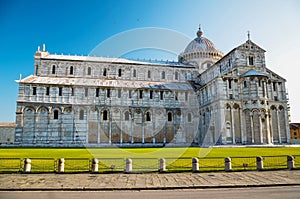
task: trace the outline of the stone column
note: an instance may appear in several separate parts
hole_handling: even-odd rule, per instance
[[[173,138],[173,142],[176,142],[176,120],[177,116],[175,115],[177,115],[175,110],[171,111],[173,112],[173,131],[174,137]]]
[[[256,97],[259,98],[260,98],[259,93],[259,85],[258,81],[260,81],[256,78],[255,77],[256,87]]]
[[[135,143],[134,142],[133,130],[134,118],[134,114],[135,113],[131,112],[131,130],[130,134],[131,140],[131,144]]]
[[[287,108],[285,105],[284,111],[285,119],[284,117],[285,121],[286,131],[285,129],[286,133],[287,144],[288,143],[290,143],[290,139],[291,139],[290,135],[289,122],[288,113]]]
[[[254,127],[253,118],[253,114],[254,113],[250,112],[250,116],[251,130],[251,142],[253,145],[254,141]]]
[[[279,113],[278,109],[276,109],[277,121],[278,135],[279,144],[280,143],[282,143],[281,137],[280,122]]]
[[[225,167],[225,171],[232,171],[232,166],[231,159],[232,158],[228,157],[224,159]]]
[[[112,134],[112,111],[111,106],[110,107],[109,112],[109,144],[111,144]],[[111,101],[110,99],[110,106],[111,105]]]
[[[164,128],[163,126],[164,130],[164,133],[163,144],[166,144],[166,121],[164,121]],[[166,119],[167,121],[167,118]]]
[[[267,141],[267,144],[270,144],[271,143],[270,136],[270,125],[269,120],[270,118],[268,113],[266,111],[265,115],[267,130],[267,139],[266,137]]]
[[[58,173],[64,173],[64,165],[65,161],[64,158],[60,158],[58,161]]]
[[[269,117],[270,131],[270,143],[273,143],[273,128],[272,121],[271,117],[274,117],[271,113],[270,111]]]
[[[159,172],[165,172],[166,170],[166,160],[163,158],[162,157],[159,161]]]
[[[62,144],[64,139],[64,134],[65,128],[63,128],[64,120],[64,109],[62,109],[61,114],[60,120],[61,118],[60,125],[60,144]]]
[[[141,110],[142,120],[142,144],[144,144],[145,138],[145,131],[144,127],[145,129],[145,123],[144,125],[145,121],[145,114],[144,116],[145,112],[144,110]]]
[[[155,134],[154,129],[155,131],[155,125],[154,116],[154,112],[153,110],[152,117],[152,141],[154,145],[156,143]]]
[[[38,114],[37,110],[34,110],[34,122],[33,129],[34,137],[33,142],[35,145],[36,141],[37,134],[36,131],[37,127],[36,127],[38,119]]]
[[[257,157],[256,158],[256,166],[258,171],[260,171],[264,169],[263,164],[263,157],[259,156]]]
[[[75,112],[75,108],[76,107],[72,106],[72,116],[73,114],[72,119],[72,143],[76,144],[75,143],[76,139],[75,134],[76,136],[76,128],[75,119],[76,121]]]
[[[100,144],[101,142],[101,111],[99,108],[99,111],[97,115],[98,125],[98,129],[97,132],[98,130],[97,137],[97,143]]]
[[[192,171],[194,172],[198,172],[199,170],[199,162],[198,158],[193,158],[192,161]]]
[[[246,142],[246,135],[245,134],[246,132],[244,128],[244,121],[243,112],[241,108],[239,108],[240,119],[241,131],[241,138],[242,144],[245,144]]]
[[[123,112],[121,109],[120,116],[120,144],[124,143],[123,142],[123,133],[122,129],[124,128],[122,128],[123,122]]]
[[[31,170],[31,159],[27,158],[24,160],[24,171],[25,173],[29,173]]]
[[[260,132],[260,144],[263,144],[263,132],[262,119],[261,113],[260,112],[259,118]]]
[[[132,171],[132,159],[128,158],[126,160],[126,166],[125,173],[131,173]]]
[[[232,137],[232,143],[235,144],[236,144],[235,135],[234,120],[234,108],[233,107],[230,109],[231,113],[231,123]]]

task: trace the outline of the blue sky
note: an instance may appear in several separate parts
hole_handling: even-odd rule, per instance
[[[207,1],[197,0],[148,0],[92,1],[88,0],[82,1],[52,1],[48,0],[40,1],[26,0],[28,1],[0,0],[0,66],[2,70],[0,74],[0,121],[15,121],[15,112],[18,89],[18,85],[14,80],[19,79],[20,74],[25,77],[33,73],[33,57],[38,45],[46,44],[46,48],[50,53],[88,55],[98,44],[116,34],[136,28],[151,27],[165,28],[177,31],[193,39],[199,25],[201,22],[204,32],[204,36],[213,41],[217,48],[226,53],[247,40],[247,31],[251,30],[251,40],[266,50],[267,67],[287,79],[287,86],[289,93],[292,118],[292,122],[300,122],[300,93],[298,87],[299,67],[298,53],[300,53],[300,0],[253,0],[249,1],[231,0],[211,0]],[[131,54],[131,56],[143,56],[132,58],[175,59],[178,56],[171,56],[165,53],[159,54],[149,53],[145,50],[144,54]]]

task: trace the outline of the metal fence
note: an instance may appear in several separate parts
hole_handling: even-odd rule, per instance
[[[22,162],[19,158],[1,158],[0,161],[0,172],[19,172],[22,167],[23,163]]]
[[[125,160],[122,158],[96,158],[99,160],[98,167],[100,173],[115,172],[119,172],[124,171],[125,165]]]
[[[89,172],[91,167],[91,160],[88,158],[65,158],[64,171],[70,173],[76,172],[74,173],[81,172]]]
[[[92,172],[92,159],[84,158],[64,158],[64,173],[71,173]],[[98,173],[125,172],[126,159],[122,158],[98,158]],[[48,158],[31,158],[31,173],[49,173],[58,172],[58,159]],[[160,158],[132,158],[132,172],[138,173],[153,172],[159,171],[160,164],[159,162]],[[192,157],[182,157],[180,158],[165,158],[166,164],[166,172],[183,172],[192,171]],[[224,157],[199,157],[199,172],[216,171],[224,171]],[[24,172],[24,163],[25,159],[13,158],[0,158],[0,173],[11,173]],[[253,170],[257,170],[256,157],[232,157],[231,159],[232,171]],[[263,170],[287,169],[287,156],[263,156]],[[300,169],[300,155],[294,155],[294,169]]]
[[[31,158],[31,172],[35,173],[39,173],[54,172],[56,171],[56,163],[55,159],[51,158]],[[21,164],[22,166],[21,170],[23,171],[24,169],[24,164]]]

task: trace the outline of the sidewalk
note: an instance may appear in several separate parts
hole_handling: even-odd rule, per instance
[[[300,185],[300,170],[282,170],[278,171],[261,171],[233,172],[196,173],[170,173],[162,174],[158,173],[136,174],[125,174],[121,173],[113,174],[0,174],[0,191],[8,191],[19,190],[23,191],[30,190],[112,190],[131,190],[162,189],[181,189],[204,188],[216,188],[239,187],[270,186],[279,186]]]

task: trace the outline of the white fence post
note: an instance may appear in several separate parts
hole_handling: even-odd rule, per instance
[[[256,158],[256,166],[258,171],[260,171],[264,169],[263,162],[263,157],[259,156],[257,157]]]
[[[159,161],[160,165],[159,163],[160,166],[159,167],[159,172],[165,172],[166,170],[166,160],[163,158],[162,157]]]
[[[24,160],[24,172],[28,173],[29,172],[31,171],[31,159],[27,158]]]
[[[194,172],[198,172],[199,170],[199,159],[197,158],[193,158],[192,161],[192,171]]]
[[[131,173],[132,171],[132,159],[128,158],[126,160],[126,166],[125,173]]]
[[[64,165],[65,161],[64,158],[60,158],[58,161],[58,173],[63,173],[64,171]]]
[[[292,170],[293,169],[295,168],[294,161],[294,157],[289,155],[288,157],[287,155],[287,165],[288,169]]]
[[[92,170],[93,174],[94,172],[98,172],[98,166],[99,160],[95,158],[93,159],[92,160]]]
[[[230,157],[226,157],[224,160],[225,166],[225,171],[232,171],[232,167],[231,158]]]

